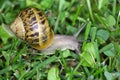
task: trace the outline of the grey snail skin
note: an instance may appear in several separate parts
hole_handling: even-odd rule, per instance
[[[51,44],[52,45],[47,48],[43,50],[41,50],[42,53],[47,54],[51,54],[55,53],[55,50],[64,50],[68,49],[74,51],[76,51],[78,54],[80,51],[80,44],[77,39],[77,38],[73,36],[59,35],[55,35],[54,38],[53,43]]]
[[[75,34],[77,35],[71,36],[66,35],[54,34],[54,33],[50,27],[49,23],[46,17],[42,12],[42,11],[35,8],[27,8],[27,9],[20,11],[19,15],[16,18],[12,24],[10,25],[10,29],[14,35],[28,43],[31,47],[37,50],[39,50],[42,52],[40,53],[47,54],[54,54],[55,50],[59,49],[60,50],[64,50],[68,49],[71,50],[75,50],[78,54],[80,51],[80,44],[78,40],[77,41],[77,37],[81,31],[85,26],[84,24],[83,27]],[[3,26],[5,26],[4,24]]]

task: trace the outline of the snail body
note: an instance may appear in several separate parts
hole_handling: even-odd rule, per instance
[[[52,44],[50,44],[52,45],[47,48],[43,50],[40,51],[44,54],[51,54],[55,53],[56,50],[64,50],[68,49],[76,52],[77,53],[81,52],[80,51],[80,44],[76,37],[75,36],[71,36],[63,35],[56,34],[54,37],[54,40]]]
[[[19,38],[26,41],[31,46],[36,49],[42,51],[42,53],[53,54],[56,49],[57,49],[66,50],[64,49],[77,50],[75,51],[79,52],[79,46],[80,46],[76,36],[72,36],[60,35],[54,35],[53,31],[51,30],[50,26],[46,17],[40,10],[33,8],[28,8],[24,10],[19,13],[19,14],[11,25],[10,28],[15,35]],[[82,30],[80,29],[78,32],[79,32]]]

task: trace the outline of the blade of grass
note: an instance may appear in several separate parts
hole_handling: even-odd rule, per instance
[[[88,22],[87,26],[86,26],[86,30],[85,30],[85,37],[84,37],[83,47],[82,48],[84,48],[84,46],[87,43],[87,40],[89,35],[89,32],[90,32],[91,22]],[[83,50],[83,49],[82,50]]]
[[[84,60],[80,61],[79,61],[78,65],[74,68],[73,72],[76,72],[79,68],[81,64],[83,61]]]
[[[86,75],[86,76],[90,76],[90,72],[88,68],[87,67],[83,67],[84,71]]]
[[[113,0],[113,5],[112,9],[112,13],[115,17],[116,9],[116,0]]]
[[[61,57],[64,67],[65,71],[68,72],[67,64],[62,54]]]
[[[8,50],[14,43],[10,44],[8,44],[2,48],[0,48],[0,52],[6,50]]]
[[[115,35],[119,35],[118,36],[120,35],[120,31],[119,31],[120,29],[119,25],[120,19],[120,10],[118,13],[116,25]]]
[[[24,46],[24,48],[19,51],[12,61],[12,63],[15,63],[18,59],[21,54],[22,56],[22,53],[24,53],[26,49],[26,46]]]
[[[55,56],[53,56],[47,59],[41,63],[38,63],[33,69],[28,72],[27,72],[20,77],[19,80],[20,80],[27,78],[25,79],[29,80],[29,78],[30,78],[35,74],[37,73],[36,69],[42,69],[42,68],[56,60],[58,58]]]
[[[89,12],[92,22],[95,22],[92,10],[90,0],[86,0]]]
[[[60,15],[58,15],[57,19],[54,26],[55,26],[54,29],[55,34],[57,32],[57,28],[59,23]]]
[[[101,60],[100,59],[100,54],[98,48],[98,42],[96,42],[98,41],[94,42],[95,50],[97,62],[97,65],[98,67]]]
[[[59,3],[59,11],[58,9],[59,13],[59,14],[56,21],[54,27],[55,25],[54,30],[55,34],[57,31],[58,23],[59,25],[60,16],[62,12],[63,7],[65,3],[65,0],[60,0]]]
[[[101,24],[101,26],[102,24],[104,28],[107,28],[107,26],[102,19],[98,14],[95,14],[96,17]]]
[[[14,70],[20,67],[21,66],[23,66],[23,63],[18,63],[20,64],[14,64],[11,66],[9,66],[1,70],[0,71],[0,75],[6,73],[7,73],[12,70]],[[24,61],[24,63],[25,63],[25,62]]]
[[[80,13],[80,11],[82,7],[82,5],[79,5],[78,9],[77,10],[73,19],[73,21],[72,25],[74,26],[77,19]]]
[[[96,34],[97,28],[96,27],[92,27],[91,30],[91,41],[94,42]]]

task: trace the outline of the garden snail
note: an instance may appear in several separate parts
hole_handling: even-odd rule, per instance
[[[14,21],[11,25],[10,28],[18,38],[19,38],[26,41],[31,46],[36,49],[40,50],[44,53],[49,52],[50,55],[55,49],[61,49],[63,50],[68,49],[75,50],[79,51],[79,45],[78,41],[75,36],[58,35],[53,36],[55,35],[54,34],[49,25],[48,21],[46,17],[40,10],[33,8],[28,8],[20,12],[16,19]]]

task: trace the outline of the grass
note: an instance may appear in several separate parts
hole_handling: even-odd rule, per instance
[[[120,80],[120,48],[119,41],[120,35],[120,1],[118,0],[33,0],[4,0],[0,1],[0,80]],[[80,50],[81,52],[79,56],[79,54],[75,54],[75,52],[68,50],[63,51],[59,50],[56,50],[55,54],[51,55],[45,55],[43,54],[39,51],[34,50],[27,44],[23,41],[18,39],[18,38],[8,35],[8,34],[2,27],[2,23],[9,25],[11,24],[19,12],[21,10],[26,8],[27,7],[34,7],[43,10],[43,11],[47,16],[50,23],[52,29],[54,30],[55,34],[73,35],[76,33],[83,23],[87,23],[86,27],[85,28],[80,34],[77,39],[82,41],[84,42],[80,43],[82,46]]]

